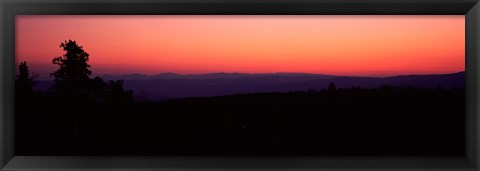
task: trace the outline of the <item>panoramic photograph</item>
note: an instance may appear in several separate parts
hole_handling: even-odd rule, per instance
[[[134,15],[17,15],[16,19],[15,42],[15,153],[20,156],[51,155],[332,155],[418,155],[427,156],[450,155],[465,155],[465,15]]]

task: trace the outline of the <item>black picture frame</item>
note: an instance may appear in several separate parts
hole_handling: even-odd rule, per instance
[[[1,40],[0,47],[1,59],[0,66],[0,169],[5,170],[20,170],[39,169],[46,170],[59,169],[63,170],[76,169],[93,169],[128,169],[137,170],[148,169],[189,170],[193,169],[252,170],[260,169],[301,170],[341,170],[364,169],[373,170],[396,169],[423,170],[427,169],[442,170],[480,170],[479,136],[480,62],[480,7],[479,0],[275,0],[128,0],[1,0],[0,5],[0,36]],[[259,157],[214,157],[188,156],[156,157],[128,156],[123,157],[53,156],[15,156],[14,108],[15,34],[15,15],[55,15],[146,15],[178,14],[191,15],[329,15],[437,15],[441,14],[454,15],[465,15],[466,22],[465,41],[466,62],[465,66],[466,74],[465,94],[466,100],[466,143],[465,156],[449,157],[412,157],[402,156],[364,157],[338,157],[291,156]]]

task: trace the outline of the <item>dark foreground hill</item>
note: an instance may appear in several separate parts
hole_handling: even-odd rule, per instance
[[[32,98],[16,110],[16,155],[204,155],[394,155],[464,155],[464,128],[465,114],[464,89],[420,88],[395,88],[387,85],[380,88],[372,89],[351,88],[347,89],[335,89],[320,91],[302,91],[286,93],[259,93],[209,97],[188,98],[161,102],[138,102],[130,104],[109,105],[73,103],[60,99],[45,96]]]

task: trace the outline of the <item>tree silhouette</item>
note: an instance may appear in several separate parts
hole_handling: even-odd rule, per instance
[[[89,88],[91,91],[91,98],[95,100],[94,101],[98,103],[102,103],[105,102],[105,98],[107,93],[108,84],[103,81],[103,79],[97,76],[90,81]]]
[[[106,101],[109,103],[113,103],[116,104],[129,102],[133,101],[133,92],[134,91],[130,90],[125,91],[123,85],[124,80],[118,80],[116,81],[109,81],[108,86],[108,93],[106,97]]]
[[[33,77],[30,76],[30,72],[28,67],[26,61],[22,62],[21,62],[19,66],[19,75],[17,75],[16,84],[15,83],[17,92],[20,95],[24,95],[31,94],[33,90],[32,86],[33,84]]]
[[[123,80],[119,80],[115,81],[111,80],[108,83],[98,76],[91,80],[89,89],[90,88],[92,97],[96,102],[101,103],[117,104],[130,102],[133,101],[133,91],[131,90],[124,90],[123,84]]]
[[[52,63],[58,65],[59,69],[49,75],[55,77],[54,84],[51,88],[54,92],[69,98],[69,99],[81,102],[87,98],[95,102],[101,103],[105,102],[112,103],[118,103],[129,102],[133,100],[133,91],[129,90],[125,91],[123,87],[123,80],[111,81],[107,83],[100,77],[90,78],[92,72],[88,63],[89,59],[89,55],[82,47],[72,40],[68,40],[60,44],[60,47],[66,52],[63,56],[55,57],[52,61]]]
[[[335,84],[332,82],[330,82],[328,89],[328,91],[332,92],[336,90],[337,89]]]
[[[83,47],[78,45],[75,41],[71,40],[62,42],[59,47],[63,48],[63,50],[67,52],[63,56],[55,57],[52,61],[52,63],[58,65],[59,69],[49,75],[55,77],[54,83],[53,87],[57,93],[65,94],[69,94],[74,93],[74,94],[83,93],[87,93],[87,85],[89,80],[90,80],[89,76],[91,75],[90,65],[87,64],[89,58],[89,54],[83,50]]]

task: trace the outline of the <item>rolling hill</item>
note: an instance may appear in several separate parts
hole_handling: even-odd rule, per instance
[[[154,101],[188,97],[217,96],[245,93],[274,92],[287,92],[291,91],[316,90],[327,88],[330,82],[334,82],[337,88],[348,88],[354,86],[365,88],[375,88],[384,85],[388,85],[402,87],[410,86],[419,87],[427,87],[434,88],[440,86],[444,88],[460,87],[464,87],[465,81],[465,72],[457,72],[459,73],[428,75],[407,75],[388,77],[367,77],[345,76],[339,76],[316,74],[290,73],[255,74],[233,73],[220,73],[198,74],[184,75],[172,73],[165,73],[154,75],[133,74],[121,75],[108,75],[100,76],[105,80],[114,80],[123,79],[125,88],[134,90],[135,98]],[[34,88],[37,90],[46,90],[52,85],[52,81],[37,81]]]

